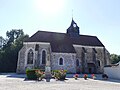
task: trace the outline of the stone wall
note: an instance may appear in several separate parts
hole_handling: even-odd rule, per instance
[[[106,65],[110,65],[111,64],[110,59],[110,54],[106,48],[105,50],[106,61]]]
[[[108,75],[109,78],[113,78],[118,79],[120,80],[120,62],[117,62],[119,63],[115,65],[110,67],[104,67],[104,73]]]
[[[99,47],[85,46],[77,45],[73,45],[75,49],[76,53],[59,53],[51,52],[51,48],[50,43],[43,43],[37,42],[39,43],[24,43],[24,45],[20,51],[19,50],[18,60],[17,69],[17,73],[25,73],[25,70],[28,68],[29,69],[37,67],[38,68],[45,69],[45,65],[41,64],[42,58],[42,51],[45,50],[46,52],[46,60],[50,60],[50,65],[52,70],[63,69],[67,70],[69,74],[70,73],[76,73],[76,72],[76,69],[80,69],[81,70],[77,70],[78,71],[80,71],[80,73],[84,71],[84,72],[88,72],[88,63],[93,63],[95,65],[96,73],[103,73],[103,69],[105,65],[109,65],[110,64],[109,59],[109,55],[110,55],[108,51],[103,47]],[[27,54],[30,49],[32,49],[34,53],[34,57],[33,64],[31,65],[27,65]],[[58,62],[61,57],[64,59],[64,65],[59,65]],[[76,60],[79,60],[79,65],[81,66],[77,67],[76,66]],[[93,55],[94,53],[96,57],[96,58],[97,59],[93,60]],[[97,60],[101,61],[100,62],[100,66],[98,66]],[[39,48],[36,51],[36,46],[37,44]],[[95,52],[93,53],[93,47],[96,51],[96,54]],[[85,56],[84,59],[85,60],[82,60],[83,58],[83,52]],[[84,50],[83,48],[84,46]]]
[[[16,71],[17,71],[17,73],[25,73],[25,71],[27,68],[33,68],[34,67],[34,64],[33,65],[29,65],[27,66],[26,62],[27,63],[26,59],[27,59],[27,52],[29,49],[32,49],[34,51],[35,45],[34,44],[24,44],[21,50],[19,51],[19,55],[18,56],[17,70]],[[35,62],[35,57],[34,59],[33,62]],[[35,53],[34,54],[35,54]],[[34,55],[35,56],[35,55]]]
[[[31,69],[36,67],[40,68],[41,66],[41,54],[42,50],[44,50],[48,53],[46,54],[49,55],[50,53],[50,44],[46,43],[24,43],[23,47],[22,48],[19,52],[18,59],[17,68],[16,72],[19,73],[25,73],[26,68],[27,69]],[[28,65],[27,62],[27,54],[30,49],[32,49],[34,54],[33,63],[32,65]],[[36,51],[35,48],[36,48],[36,44],[40,45],[39,46],[39,50]],[[46,61],[48,58],[48,57],[47,55],[46,57]]]
[[[67,70],[67,73],[76,73],[76,54],[72,53],[52,53],[51,56],[51,69],[54,70],[58,70],[62,69]],[[64,63],[64,65],[59,65],[59,60],[62,56]]]
[[[96,73],[103,73],[103,69],[106,64],[109,64],[109,53],[104,50],[107,50],[103,47],[96,47],[88,46],[74,45],[74,47],[76,51],[77,54],[76,55],[77,58],[79,58],[81,65],[82,70],[84,67],[84,72],[88,73],[86,72],[88,72],[87,68],[88,70],[87,63],[94,63],[96,66]],[[93,51],[93,47],[96,51],[96,54],[95,52],[96,57],[96,61],[93,60],[93,53],[94,55]],[[86,53],[85,54],[85,59],[83,63],[82,57],[82,53]],[[97,60],[101,61],[100,62],[100,66],[98,66]],[[83,48],[84,46],[85,51],[86,52],[84,52]],[[105,60],[107,62],[105,65]]]
[[[46,62],[49,58],[50,61],[50,57],[51,49],[50,44],[39,44],[39,50],[36,52],[38,52],[36,62],[36,67],[43,69],[45,69],[45,63],[43,66],[42,61],[42,51],[45,50],[46,54]]]
[[[103,73],[103,69],[105,64],[105,55],[104,48],[100,47],[102,48],[95,48],[97,52],[97,58],[96,59],[100,61],[100,68],[98,65],[97,70],[98,70],[97,73]]]

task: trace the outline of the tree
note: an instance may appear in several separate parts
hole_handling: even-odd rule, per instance
[[[6,41],[1,35],[0,37],[0,49],[7,43],[7,39]]]
[[[7,36],[9,40],[8,39],[8,44],[14,43],[15,40],[21,36],[25,34],[24,33],[22,29],[11,29],[13,30],[9,31],[6,32],[6,36]]]
[[[16,70],[18,57],[18,53],[20,49],[21,49],[23,45],[23,41],[27,39],[28,39],[29,36],[28,35],[24,35],[24,32],[20,29],[16,30],[7,31],[7,34],[6,34],[8,38],[8,43],[4,46],[3,47],[0,51],[0,72],[15,72]]]
[[[120,60],[120,55],[112,54],[110,56],[111,63],[114,64],[119,62]]]

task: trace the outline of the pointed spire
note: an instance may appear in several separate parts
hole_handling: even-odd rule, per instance
[[[74,20],[73,21],[73,17],[72,20],[71,25],[76,24]]]
[[[73,8],[72,10],[72,21],[73,19]]]
[[[72,11],[72,20],[71,24],[75,23],[75,21],[73,19],[73,8]]]

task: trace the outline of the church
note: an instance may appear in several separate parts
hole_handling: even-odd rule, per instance
[[[25,73],[26,69],[30,69],[39,68],[45,70],[45,68],[48,64],[50,66],[51,70],[58,70],[62,69],[67,70],[67,73],[103,73],[103,69],[105,65],[109,65],[110,63],[109,58],[110,54],[109,53],[105,47],[101,42],[96,36],[86,35],[84,35],[80,34],[80,30],[79,28],[73,19],[70,25],[66,31],[66,33],[49,32],[45,31],[38,31],[23,43],[23,46],[19,52],[16,72],[19,73]]]

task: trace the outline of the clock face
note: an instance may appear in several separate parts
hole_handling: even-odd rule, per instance
[[[73,27],[76,27],[76,24],[73,24]]]

